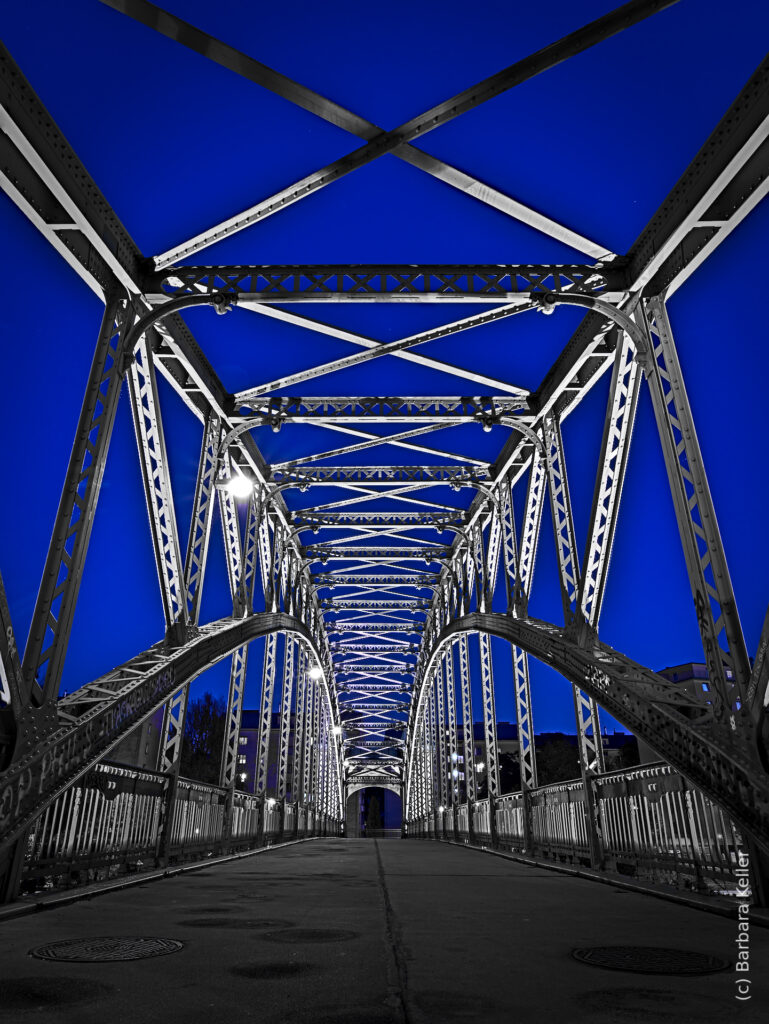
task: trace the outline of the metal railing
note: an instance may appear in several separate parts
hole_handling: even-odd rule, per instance
[[[69,887],[178,862],[208,857],[294,838],[341,834],[341,823],[304,806],[267,800],[261,832],[263,801],[253,795],[185,779],[174,780],[160,773],[104,762],[89,771],[45,810],[26,834],[20,892],[25,893]]]
[[[661,763],[593,777],[601,864],[592,867],[685,889],[714,893],[733,892],[741,838],[727,815],[668,764]],[[489,799],[462,804],[439,815],[437,832],[431,816],[406,823],[408,836],[451,838],[488,845],[572,864],[591,865],[587,810],[582,779],[500,796],[494,803],[494,828],[492,832]]]

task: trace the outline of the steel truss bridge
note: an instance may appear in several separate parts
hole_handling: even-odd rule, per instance
[[[753,849],[758,894],[769,846],[767,731],[769,616],[753,660],[748,655],[665,301],[756,206],[769,189],[769,62],[759,67],[628,252],[619,256],[418,149],[419,136],[671,5],[672,0],[635,0],[390,131],[382,129],[142,0],[108,0],[108,5],[364,140],[357,150],[152,259],[140,251],[5,49],[0,55],[0,185],[105,306],[28,639],[23,650],[14,632],[4,591],[1,595],[0,824],[5,900],[14,898],[21,876],[43,863],[54,873],[74,861],[151,850],[158,862],[290,836],[342,834],[347,796],[363,786],[381,785],[402,795],[406,835],[443,836],[574,854],[601,868],[642,849],[666,856],[659,834],[622,823],[619,805],[628,794],[673,793],[686,836],[675,841],[700,868],[726,830]],[[201,265],[199,253],[388,153],[585,254],[579,265]],[[708,688],[684,689],[609,646],[598,630],[638,400],[643,388],[651,398],[708,669]],[[133,417],[164,614],[155,645],[95,681],[60,697],[62,672],[123,382]],[[196,305],[268,316],[350,345],[351,354],[229,394],[180,313]],[[492,322],[554,314],[577,305],[585,316],[536,390],[421,354],[424,343],[472,331],[473,343]],[[561,787],[538,786],[528,658],[553,666],[573,688],[582,777]],[[232,667],[218,787],[180,778],[181,741],[190,682],[225,657]],[[483,312],[386,343],[306,317],[296,305],[305,303],[413,303],[484,304]],[[606,374],[610,384],[587,536],[576,537],[561,425]],[[461,381],[456,394],[305,396],[302,385],[381,358],[437,369]],[[177,526],[157,386],[160,374],[202,426],[190,533],[185,547]],[[501,792],[492,636],[506,641],[511,651],[522,790]],[[255,793],[236,790],[237,754],[249,644],[264,639],[260,728]],[[600,737],[599,705],[650,745],[665,764],[620,776],[607,774]],[[563,623],[542,622],[527,613],[543,520],[553,517]],[[222,528],[233,614],[217,621],[200,622],[201,598],[217,509]],[[269,463],[259,449],[260,431],[293,431],[302,425],[346,435],[344,443],[289,461]],[[110,752],[160,708],[166,709],[157,770],[141,771],[110,763]],[[471,427],[501,437],[495,461],[424,444],[436,429]],[[472,725],[483,718],[485,794],[479,792]],[[402,453],[404,464],[358,463],[387,446]],[[271,748],[271,711],[279,709],[277,749]],[[473,707],[472,673],[480,677],[481,708]],[[516,530],[515,504],[522,501],[522,529]],[[276,783],[267,785],[271,754]]]

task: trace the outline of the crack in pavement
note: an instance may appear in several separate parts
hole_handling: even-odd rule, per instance
[[[397,1018],[405,1024],[424,1024],[425,1019],[422,1013],[414,1007],[409,997],[407,959],[402,940],[402,933],[390,899],[378,840],[373,840],[377,862],[377,874],[385,911],[385,935],[390,954],[387,965],[388,987],[392,993]]]

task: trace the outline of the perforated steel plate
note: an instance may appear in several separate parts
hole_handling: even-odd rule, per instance
[[[109,937],[79,938],[47,943],[30,951],[31,955],[37,958],[47,960],[75,962],[102,962],[134,960],[161,956],[177,952],[183,948],[183,943],[173,939],[154,937]]]
[[[712,955],[693,951],[655,947],[619,946],[579,948],[572,950],[573,958],[588,965],[601,968],[647,974],[668,975],[700,975],[722,971],[732,966],[729,961]]]

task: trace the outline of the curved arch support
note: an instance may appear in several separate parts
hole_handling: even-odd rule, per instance
[[[310,630],[301,621],[284,613],[266,612],[240,619],[226,618],[197,629],[188,627],[186,643],[173,649],[161,643],[59,702],[59,727],[40,743],[29,716],[20,724],[26,732],[20,744],[19,757],[0,779],[0,849],[13,842],[51,802],[108,754],[128,732],[157,710],[175,690],[187,683],[237,649],[267,634],[278,632],[288,633],[310,649],[322,670],[324,661]],[[338,724],[329,680],[324,669],[320,682],[331,721]],[[341,772],[337,773],[340,814],[344,811]]]
[[[346,799],[358,792],[370,788],[375,788],[387,790],[400,797],[402,796],[402,784],[397,781],[377,781],[375,782],[365,782],[348,786],[346,790]]]
[[[484,632],[505,639],[552,667],[591,696],[628,729],[644,740],[693,784],[724,809],[763,848],[769,851],[769,777],[760,764],[739,751],[727,750],[709,728],[709,718],[696,722],[692,716],[703,707],[695,698],[689,698],[673,684],[598,640],[583,648],[568,638],[566,629],[532,618],[514,618],[503,614],[475,612],[462,617],[442,629],[424,666],[412,720],[412,731],[419,721],[432,668],[444,648],[462,633]],[[408,745],[407,800],[410,808],[413,747]]]

